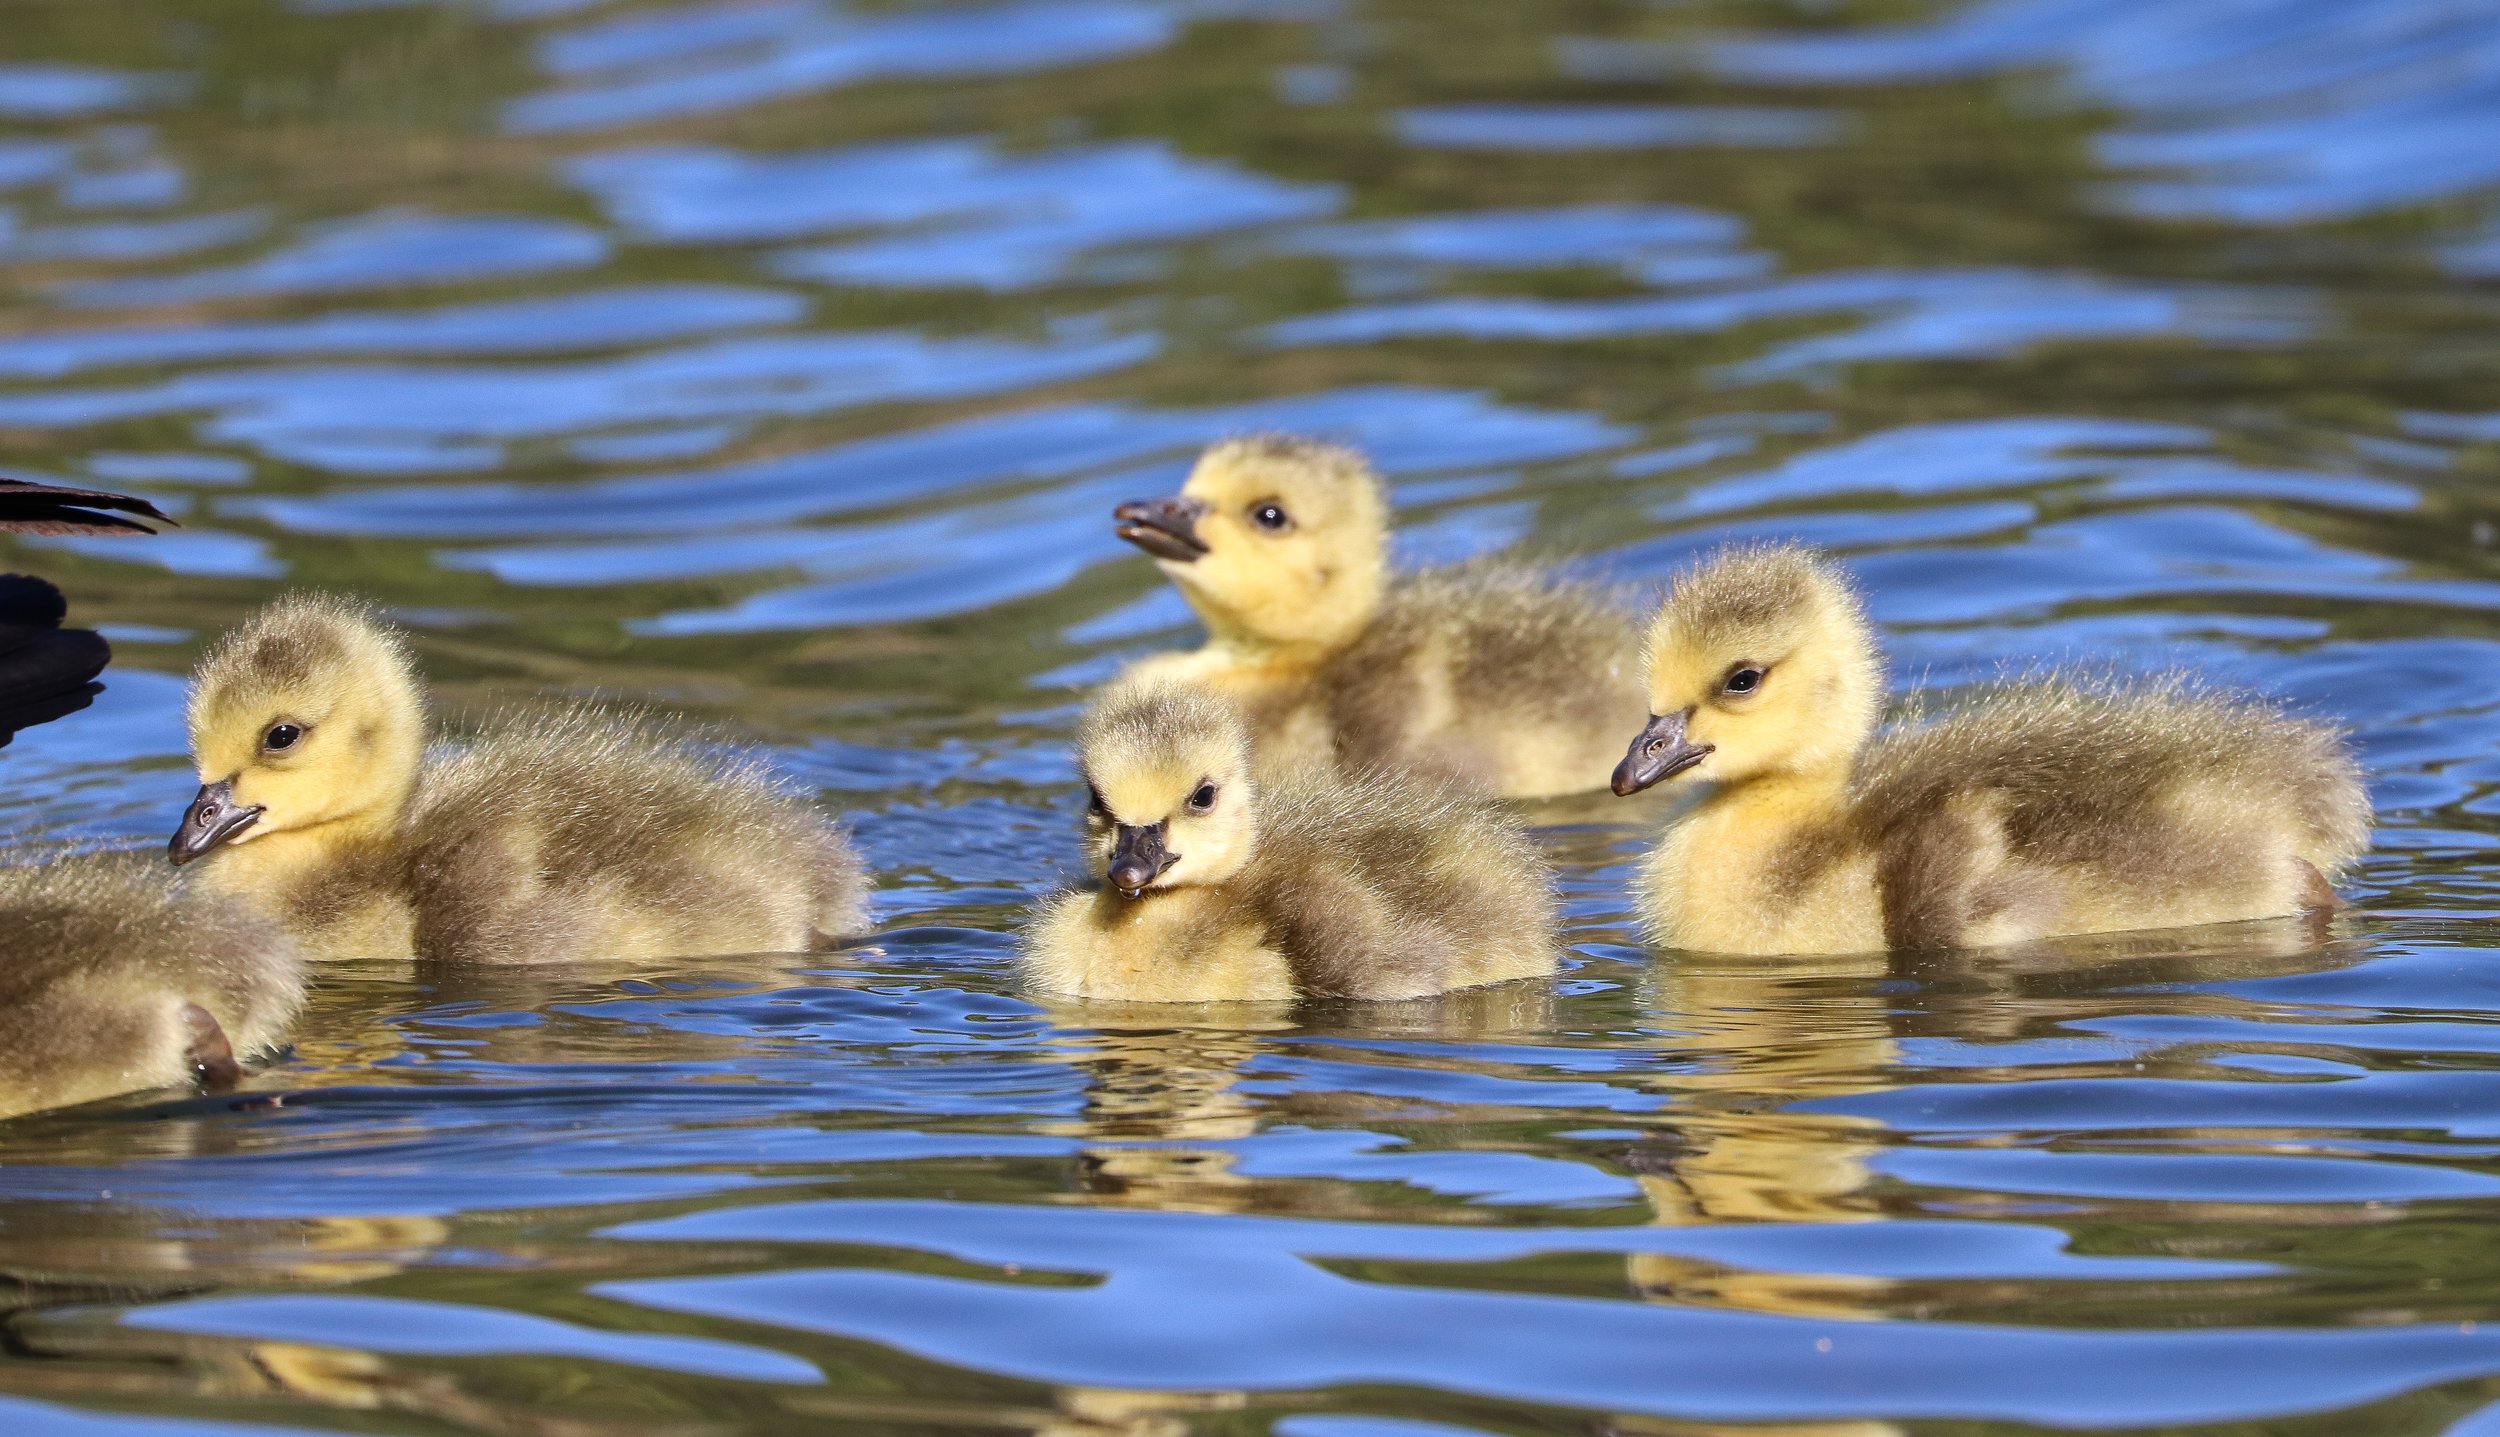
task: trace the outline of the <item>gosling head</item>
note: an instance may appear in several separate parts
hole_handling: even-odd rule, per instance
[[[1255,845],[1255,816],[1247,736],[1237,716],[1222,700],[1193,687],[1166,683],[1121,685],[1096,702],[1085,718],[1080,737],[1080,760],[1090,793],[1089,829],[1105,867],[1106,885],[1126,899],[1137,900],[1151,892],[1221,883],[1242,869]]]
[[[396,821],[413,786],[424,740],[423,700],[411,662],[398,635],[359,604],[323,595],[292,595],[266,608],[211,649],[196,670],[187,703],[187,720],[201,788],[169,844],[169,857],[179,866],[219,848],[328,825],[343,833],[386,827]]]
[[[1845,772],[1876,724],[1883,680],[1871,630],[1853,586],[1836,567],[1802,547],[1746,546],[1721,550],[1677,577],[1649,629],[1646,654],[1653,716],[1613,774],[1613,791],[1625,796],[1685,772],[1723,784],[1775,773]]]
[[[1287,436],[1253,436],[1222,441],[1203,453],[1177,497],[1121,504],[1115,511],[1116,533],[1154,556],[1217,638],[1271,646],[1332,648],[1352,640],[1372,618],[1386,583],[1388,504],[1382,485],[1363,456],[1346,447]]]

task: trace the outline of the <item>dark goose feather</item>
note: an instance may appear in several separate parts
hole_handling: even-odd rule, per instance
[[[0,575],[0,747],[6,746],[16,732],[86,708],[102,686],[95,680],[112,656],[108,642],[92,630],[63,628],[67,605],[59,590],[47,581],[27,575]],[[150,501],[137,497],[0,474],[0,532],[37,535],[152,534],[158,531],[140,520],[170,525],[174,522]]]
[[[0,475],[0,532],[58,535],[63,534],[154,533],[141,519],[162,523],[173,522],[150,501],[112,492],[71,487]]]
[[[95,680],[112,656],[107,640],[90,630],[60,627],[67,609],[61,592],[49,582],[29,575],[0,575],[0,746],[5,746],[17,731],[85,708],[102,686]]]

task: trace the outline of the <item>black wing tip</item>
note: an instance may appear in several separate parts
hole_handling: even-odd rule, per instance
[[[151,500],[121,493],[0,476],[0,531],[33,534],[78,534],[155,533],[145,522],[180,527]]]
[[[0,703],[0,747],[5,747],[20,732],[86,709],[103,690],[103,683],[90,681],[74,688],[34,697],[21,697]]]

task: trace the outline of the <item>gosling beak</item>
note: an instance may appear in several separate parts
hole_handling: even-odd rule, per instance
[[[1141,826],[1117,825],[1115,843],[1107,875],[1108,884],[1125,898],[1135,900],[1182,856],[1165,848],[1166,827],[1163,821]]]
[[[1191,563],[1208,553],[1208,547],[1196,534],[1195,523],[1209,508],[1203,501],[1177,495],[1169,498],[1126,502],[1114,508],[1115,534],[1159,559]]]
[[[262,805],[237,805],[232,797],[233,779],[203,785],[185,813],[167,848],[171,864],[184,865],[246,830],[265,812]]]
[[[1612,791],[1619,796],[1629,796],[1695,766],[1715,750],[1713,745],[1689,743],[1686,732],[1691,709],[1653,717],[1635,740],[1612,775]]]

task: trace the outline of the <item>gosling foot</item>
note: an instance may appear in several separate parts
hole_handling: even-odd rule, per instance
[[[187,1056],[195,1079],[204,1090],[218,1093],[230,1090],[240,1082],[243,1072],[226,1034],[213,1015],[197,1004],[186,1004],[181,1015],[190,1035]]]

